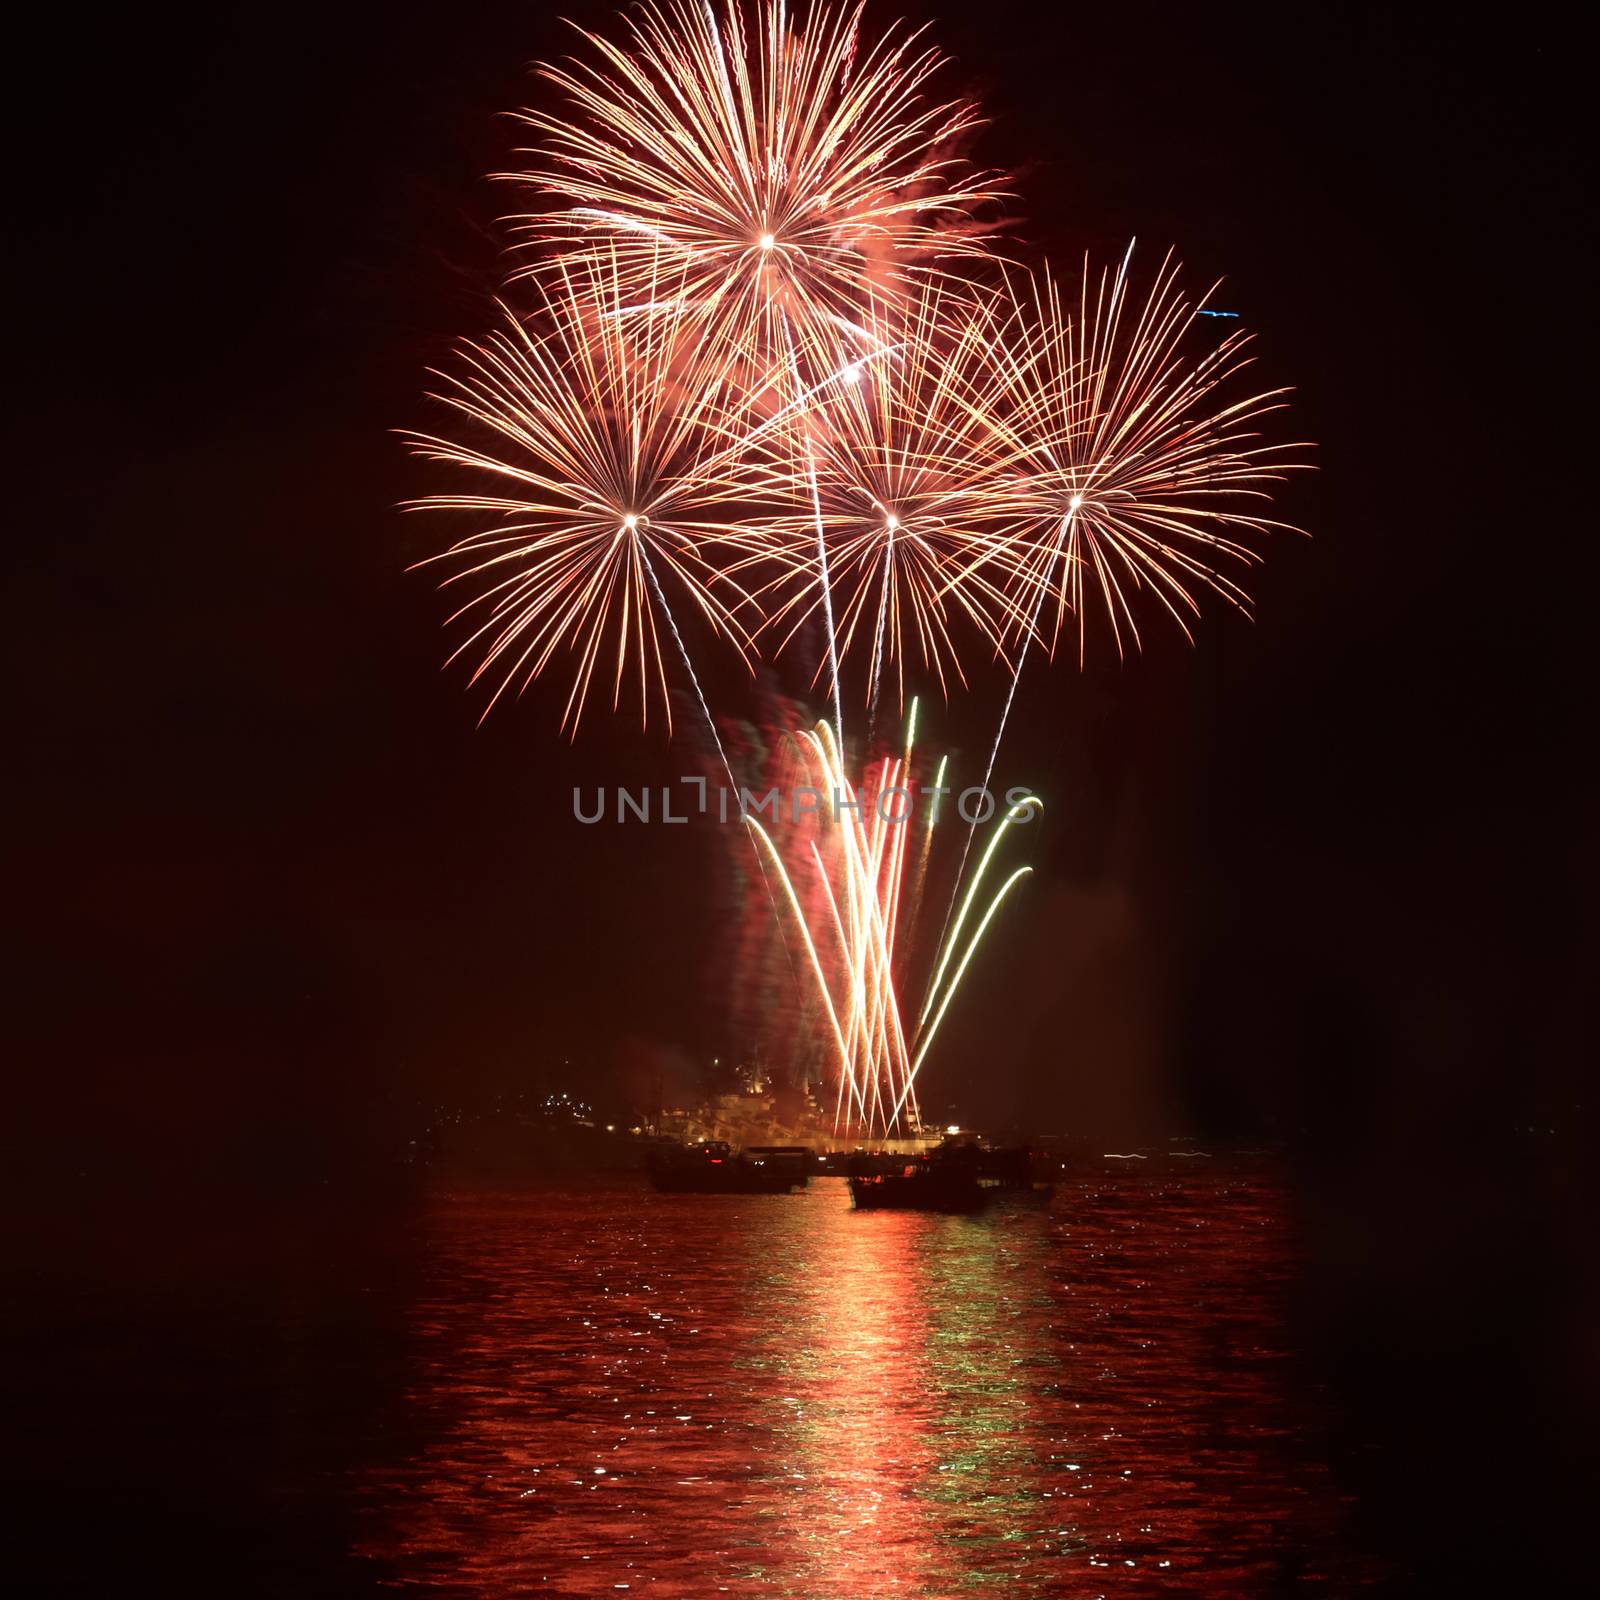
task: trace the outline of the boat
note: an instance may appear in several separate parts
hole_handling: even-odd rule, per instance
[[[839,1157],[846,1177],[867,1177],[899,1174],[903,1169],[908,1158],[903,1154],[884,1150],[872,1150],[858,1149]]]
[[[981,1181],[977,1162],[964,1150],[942,1147],[931,1154],[903,1162],[891,1171],[855,1171],[848,1180],[856,1210],[898,1209],[970,1214],[980,1210],[988,1203],[989,1190]]]
[[[651,1152],[647,1166],[653,1187],[661,1193],[732,1194],[786,1193],[807,1185],[809,1152],[799,1147],[755,1147],[735,1153],[725,1141],[708,1141],[700,1145],[659,1148]]]
[[[1048,1167],[1035,1152],[1026,1146],[1003,1148],[981,1146],[978,1155],[978,1181],[986,1188],[1040,1204],[1047,1204],[1053,1194],[1054,1184],[1047,1175]]]

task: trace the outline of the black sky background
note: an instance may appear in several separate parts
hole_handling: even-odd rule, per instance
[[[1276,539],[1256,583],[1258,620],[1211,616],[1193,649],[1161,635],[1141,660],[1029,674],[1002,773],[1052,797],[1029,884],[952,1019],[939,1091],[966,1116],[1102,1135],[1279,1135],[1293,1140],[1308,1248],[1307,1312],[1356,1413],[1399,1446],[1382,1473],[1448,1465],[1476,1430],[1552,1459],[1581,1342],[1574,1181],[1588,1061],[1580,880],[1593,861],[1582,761],[1591,713],[1582,569],[1593,521],[1568,484],[1588,448],[1585,185],[1576,38],[1565,14],[1531,7],[1487,31],[1452,13],[1316,5],[1050,9],[948,3],[935,32],[992,116],[975,154],[1019,174],[1010,232],[1032,256],[1109,258],[1135,233],[1147,267],[1170,244],[1256,330],[1262,378],[1296,385],[1291,433],[1317,442],[1318,469],[1285,493],[1285,514],[1314,537]],[[565,47],[557,18],[531,5],[373,6],[136,11],[63,26],[19,64],[7,207],[16,260],[5,652],[12,699],[14,908],[19,1164],[137,1189],[255,1170],[307,1181],[381,1156],[428,1102],[486,1094],[561,1059],[597,1075],[630,1037],[699,1057],[730,1048],[707,963],[722,907],[720,836],[695,829],[579,829],[568,816],[572,784],[665,782],[694,767],[685,745],[599,718],[566,745],[554,694],[537,691],[481,727],[462,673],[442,673],[444,604],[425,578],[404,573],[434,531],[392,508],[428,483],[388,430],[425,422],[422,370],[484,322],[504,263],[492,220],[508,203],[481,175],[504,164],[531,60]],[[942,737],[976,751],[998,696],[941,711]],[[1491,1398],[1471,1428],[1450,1410],[1451,1384],[1490,1375]],[[1552,1505],[1535,1473],[1508,1497],[1531,1516]],[[1437,1532],[1460,1510],[1444,1495],[1415,1513]]]

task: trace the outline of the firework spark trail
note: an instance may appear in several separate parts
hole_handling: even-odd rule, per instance
[[[862,1112],[862,1121],[869,1130],[879,1125],[884,1098],[883,1074],[903,1081],[907,1057],[893,990],[892,956],[884,916],[884,904],[897,896],[898,886],[887,882],[882,871],[884,826],[879,814],[870,835],[860,814],[871,799],[853,788],[843,774],[831,728],[822,722],[813,733],[801,736],[817,757],[819,773],[838,810],[841,881],[836,895],[813,843],[813,854],[833,915],[851,1002],[850,1021],[839,1070],[849,1084],[848,1099]],[[892,768],[885,762],[884,783],[892,782]],[[840,897],[844,902],[843,916],[837,911]]]
[[[948,765],[948,756],[941,756],[932,789],[925,791],[931,795],[926,824],[922,827],[922,838],[908,894],[910,904],[920,906],[923,900],[933,839],[933,833],[937,820],[940,800]]]
[[[1030,645],[1036,636],[1054,565],[1053,558],[1048,567],[1038,575],[1037,595],[1011,671],[1005,700],[992,742],[981,783],[982,791],[988,792],[1002,741]],[[943,943],[969,856],[977,821],[976,816],[969,825],[940,936]],[[1112,295],[1113,308],[1119,308],[1135,241],[1131,239],[1119,267]],[[1070,496],[1063,528],[1063,544],[1070,543],[1070,523],[1077,514],[1082,497]],[[1002,343],[1001,369],[1021,378],[1025,369],[1017,367],[1008,360],[1009,354]]]
[[[640,547],[646,571],[661,609],[668,622],[682,660],[696,694],[705,723],[736,799],[740,793],[740,788],[689,652],[678,628],[676,620],[645,546]],[[783,921],[775,892],[758,844],[753,838],[752,844],[760,877],[778,927],[783,948],[796,988],[800,989],[800,981],[787,940],[783,934]]]
[[[996,894],[985,912],[952,977],[939,1008],[921,1041],[907,1079],[908,1092],[932,1044],[938,1028],[952,1000],[983,935],[1013,886],[1023,877],[1032,874],[1031,866],[1023,866],[1014,870]]]
[[[893,868],[896,884],[900,883],[904,868],[906,836],[910,830],[914,805],[911,798],[912,758],[915,742],[918,702],[913,698],[908,716],[905,749],[900,763],[905,777],[905,787],[898,791],[886,790],[885,793],[898,792],[906,799],[906,805],[895,825],[896,829],[895,840],[896,859]],[[888,927],[888,943],[893,949],[899,920],[900,896],[897,892],[891,905]]]
[[[1030,806],[1042,811],[1043,802],[1035,796],[1028,796],[1010,809],[998,825],[980,861],[948,939],[943,943],[941,956],[930,984],[928,994],[919,1018],[919,1026],[926,1022],[940,991],[940,985],[967,916],[992,858],[1003,839],[1007,828],[1013,824],[1025,822]],[[959,895],[960,883],[958,878],[957,891]]]
[[[868,1119],[875,1117],[881,1101],[879,1064],[905,1075],[905,1047],[893,994],[892,953],[887,943],[884,910],[885,891],[881,879],[882,819],[877,807],[874,835],[868,836],[861,815],[868,797],[852,788],[844,774],[837,740],[828,724],[821,723],[815,733],[801,736],[814,749],[826,786],[841,814],[849,810],[851,820],[847,825],[840,817],[845,890],[850,938],[842,953],[851,973],[856,1005],[853,1012],[852,1042],[857,1046],[849,1068],[872,1085],[873,1107]],[[893,1024],[892,1038],[883,1025],[886,1018]],[[890,782],[890,767],[885,762],[884,783]]]
[[[855,1042],[861,1010],[861,983],[859,971],[852,967],[849,972],[851,988],[850,1032],[848,1038],[841,1038],[841,1067],[836,1097],[835,1128],[839,1127],[843,1118],[847,1094],[864,1123],[869,1117],[857,1075],[853,1068],[856,1052]],[[814,840],[811,847],[812,858],[840,948],[846,950],[852,949],[852,941],[846,934],[837,899]]]
[[[1050,590],[1040,583],[1033,611],[1011,670],[1006,696],[987,759],[980,790],[987,795],[992,780],[1000,746],[1011,711],[1029,647],[1036,634],[1045,599]],[[968,827],[940,934],[940,944],[944,941],[966,867],[978,820],[976,814]]]
[[[985,907],[971,935],[963,940],[967,916],[982,891],[984,876],[1005,833],[999,827],[967,892],[960,923],[952,936],[930,991],[932,1015],[911,1042],[906,1036],[895,970],[903,918],[911,810],[888,804],[890,796],[911,794],[915,715],[908,722],[905,754],[876,763],[876,784],[853,785],[845,774],[832,728],[825,720],[800,737],[826,793],[834,798],[832,869],[813,836],[806,857],[819,885],[825,913],[815,930],[809,925],[791,873],[773,839],[753,818],[749,818],[772,862],[801,933],[830,1022],[837,1051],[836,1131],[852,1123],[866,1135],[889,1135],[902,1126],[919,1127],[915,1082],[942,1020],[996,912],[1027,868],[1013,873]],[[1031,796],[1008,814],[1007,823],[1021,820],[1041,803]],[[820,945],[828,942],[838,968],[830,975]]]
[[[657,601],[666,620],[695,693],[708,731],[731,784],[736,794],[739,787],[697,673],[653,564],[650,560],[647,547],[641,544],[640,550],[644,569]]]
[[[819,578],[825,621],[827,657],[838,738],[842,740],[844,730],[836,628],[834,624],[825,535],[815,461],[808,430],[802,428],[805,438],[803,454],[806,481],[814,520]],[[790,372],[797,397],[801,381],[792,332],[787,314],[780,309],[779,313]]]
[[[832,993],[823,969],[802,908],[785,865],[769,834],[754,817],[745,814],[744,819],[773,862],[789,903],[808,955],[842,1060],[848,1060],[849,1055],[832,998]]]
[[[872,744],[876,731],[885,627],[887,622],[889,586],[885,583],[880,590],[878,613],[874,630],[872,655],[869,677],[868,709],[866,731],[868,746]],[[887,532],[888,549],[885,556],[886,566],[892,562],[893,529]]]

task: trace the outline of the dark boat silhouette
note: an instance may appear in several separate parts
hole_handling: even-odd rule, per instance
[[[653,1149],[647,1165],[653,1188],[662,1193],[739,1194],[785,1193],[808,1184],[810,1152],[800,1147],[751,1147],[735,1154],[725,1141],[711,1141],[696,1146]]]
[[[890,1170],[855,1170],[848,1180],[854,1205],[857,1210],[904,1209],[954,1213],[974,1213],[988,1203],[989,1191],[981,1181],[976,1151],[970,1146],[942,1146],[931,1153],[903,1161]]]
[[[1028,1146],[997,1148],[980,1146],[978,1156],[978,1181],[986,1188],[1013,1198],[1023,1199],[1039,1204],[1048,1204],[1054,1188],[1047,1163]]]

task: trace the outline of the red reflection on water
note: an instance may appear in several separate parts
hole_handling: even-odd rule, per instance
[[[921,1397],[925,1390],[928,1312],[923,1257],[926,1218],[910,1214],[858,1215],[835,1206],[827,1228],[818,1229],[807,1243],[797,1290],[792,1346],[782,1364],[789,1391],[781,1430],[809,1487],[784,1532],[783,1567],[798,1593],[898,1595],[922,1594],[933,1531],[928,1507],[911,1490],[935,1466],[933,1445],[920,1425]]]
[[[359,1487],[369,1530],[362,1549],[400,1583],[486,1595],[787,1596],[799,1600],[948,1595],[978,1588],[1009,1596],[1187,1593],[1235,1597],[1276,1594],[1302,1576],[1357,1590],[1372,1575],[1339,1551],[1340,1506],[1288,1382],[1280,1301],[1288,1244],[1280,1197],[1268,1174],[1152,1165],[1063,1185],[1050,1210],[1003,1209],[975,1219],[851,1211],[843,1185],[826,1181],[795,1197],[667,1197],[632,1188],[438,1196],[431,1215],[430,1287],[411,1312],[415,1377],[397,1422],[417,1448],[375,1456]]]

